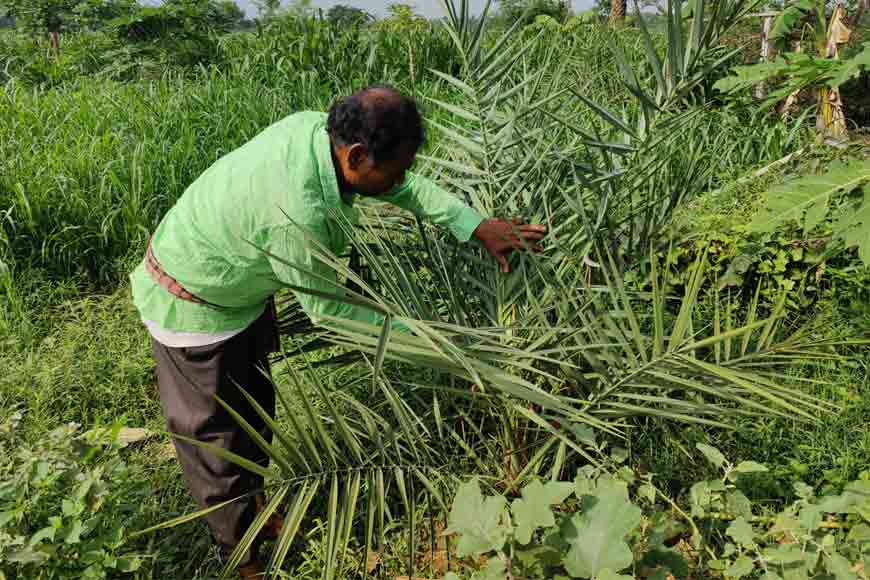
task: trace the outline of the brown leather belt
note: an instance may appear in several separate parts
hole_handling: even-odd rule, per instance
[[[149,241],[145,257],[145,269],[155,282],[162,288],[177,297],[184,300],[217,308],[222,308],[221,306],[211,303],[200,298],[187,290],[176,280],[167,273],[160,264],[154,255],[150,239]]]

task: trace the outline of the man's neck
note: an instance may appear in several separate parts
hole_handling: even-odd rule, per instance
[[[353,192],[351,187],[344,177],[339,161],[335,153],[334,146],[330,142],[330,150],[333,167],[342,199],[346,202],[350,201],[353,197]]]

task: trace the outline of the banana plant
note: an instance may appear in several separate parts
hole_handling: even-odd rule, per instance
[[[838,2],[829,19],[826,12],[826,3],[822,0],[794,0],[775,18],[769,38],[783,50],[789,41],[801,36],[804,31],[809,31],[812,41],[812,52],[784,52],[771,61],[748,66],[734,67],[734,74],[717,82],[715,87],[725,93],[737,93],[761,82],[783,78],[777,90],[770,92],[763,106],[768,109],[785,100],[787,111],[799,92],[808,89],[817,92],[816,130],[821,137],[843,137],[847,130],[839,88],[843,83],[858,76],[870,66],[870,44],[866,44],[863,50],[847,60],[840,60],[839,46],[848,41],[850,36],[844,4]]]

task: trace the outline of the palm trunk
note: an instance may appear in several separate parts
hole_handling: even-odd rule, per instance
[[[620,26],[624,24],[627,8],[627,0],[611,0],[611,9],[609,19],[609,24],[616,26]]]

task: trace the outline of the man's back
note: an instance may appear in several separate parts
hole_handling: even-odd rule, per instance
[[[331,209],[341,209],[353,220],[353,210],[341,203],[335,176],[332,170],[328,136],[325,130],[326,115],[318,112],[300,112],[275,123],[243,146],[218,160],[189,187],[161,222],[152,239],[154,255],[161,265],[187,290],[204,300],[227,308],[217,313],[211,307],[179,300],[163,291],[140,266],[132,276],[134,300],[144,318],[170,330],[197,330],[212,332],[244,327],[260,313],[267,298],[283,285],[275,278],[269,258],[257,247],[266,247],[274,235],[282,235],[294,223],[321,235],[337,250],[346,242],[340,228],[327,226]]]

